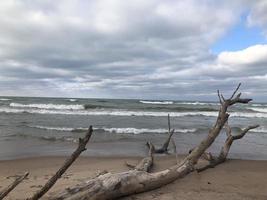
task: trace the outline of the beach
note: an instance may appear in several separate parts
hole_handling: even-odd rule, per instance
[[[0,100],[0,189],[5,187],[13,181],[16,175],[20,175],[26,172],[30,172],[28,179],[23,181],[17,188],[8,195],[7,200],[24,199],[31,196],[34,192],[40,189],[78,145],[78,138],[84,136],[89,125],[93,125],[94,131],[85,151],[56,184],[43,199],[47,199],[51,195],[66,188],[95,177],[103,171],[116,172],[122,172],[128,170],[125,164],[126,161],[135,165],[140,159],[147,155],[146,141],[150,141],[157,147],[161,146],[167,137],[168,128],[167,115],[170,114],[171,128],[175,129],[172,137],[180,160],[194,147],[198,145],[205,137],[214,123],[218,112],[218,102],[163,101],[102,99],[74,99],[52,98],[6,97]],[[215,199],[220,200],[227,199],[234,200],[259,199],[266,200],[267,176],[266,172],[267,164],[267,130],[266,126],[267,118],[267,104],[263,103],[249,103],[251,104],[234,106],[229,109],[231,116],[229,120],[233,135],[237,134],[247,125],[260,124],[259,128],[251,130],[240,140],[234,142],[228,156],[229,160],[213,169],[209,169],[201,173],[194,172],[187,176],[159,189],[144,193],[122,198],[126,200],[137,200],[146,199],[151,200],[192,199],[211,200]],[[175,165],[174,146],[170,143],[169,150],[170,155],[156,155],[152,172],[156,172]],[[215,155],[219,152],[226,138],[225,130],[223,130],[208,150]],[[204,163],[203,159],[200,164]]]
[[[177,199],[190,200],[198,200],[200,199],[211,200],[215,199],[220,200],[267,200],[267,195],[266,191],[267,185],[267,175],[266,171],[267,165],[267,161],[261,161],[241,160],[231,159],[215,168],[207,170],[201,173],[193,173],[187,176],[161,188],[148,192],[121,198],[124,200],[139,200],[143,199],[152,200],[173,200]],[[6,186],[14,180],[14,175],[18,174],[22,174],[26,171],[30,172],[29,178],[19,185],[6,199],[10,200],[23,199],[29,197],[44,184],[47,180],[61,165],[64,161],[66,157],[59,157],[52,156],[44,157],[28,158],[4,161],[0,161],[0,187]],[[101,171],[105,170],[111,172],[119,172],[128,170],[125,164],[126,161],[133,164],[137,163],[140,157],[80,157],[69,169],[43,199],[45,199],[50,195],[65,188],[69,187],[81,182],[97,176]],[[157,156],[155,159],[155,165],[152,170],[153,172],[168,168],[176,163],[175,156]],[[179,156],[180,160],[183,156]]]

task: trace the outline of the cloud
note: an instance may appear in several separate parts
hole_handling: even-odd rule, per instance
[[[253,2],[251,7],[250,12],[247,18],[248,26],[252,26],[251,27],[255,26],[263,28],[263,33],[267,38],[267,2],[264,0],[258,0],[254,2]]]
[[[211,46],[231,28],[238,22],[238,18],[247,7],[252,7],[247,22],[254,26],[253,21],[259,12],[257,6],[247,3],[243,6],[244,1],[234,1],[191,0],[187,1],[135,0],[126,1],[116,0],[101,0],[83,1],[61,0],[57,1],[47,0],[43,1],[11,0],[0,2],[0,75],[6,78],[0,80],[0,88],[3,95],[67,96],[88,97],[133,98],[201,98],[207,97],[218,88],[230,89],[238,81],[246,82],[248,89],[256,84],[254,80],[266,74],[265,65],[266,45],[258,45],[236,52],[224,52],[216,56],[210,50]]]

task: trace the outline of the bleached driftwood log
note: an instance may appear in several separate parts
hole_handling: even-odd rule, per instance
[[[90,126],[84,138],[79,138],[79,144],[77,148],[72,154],[65,162],[61,168],[49,179],[45,185],[30,198],[28,199],[31,200],[37,200],[41,198],[57,181],[65,172],[71,165],[79,156],[82,152],[86,150],[86,145],[90,139],[91,136],[93,132],[93,130],[92,126]]]
[[[1,200],[6,196],[19,184],[26,178],[28,177],[29,173],[30,172],[26,172],[24,175],[20,176],[19,176],[7,187],[3,189],[0,193],[0,200]]]
[[[248,126],[247,128],[243,129],[240,133],[236,135],[232,135],[231,132],[231,128],[228,124],[228,121],[225,125],[226,129],[227,138],[218,156],[219,157],[214,157],[211,153],[205,154],[208,155],[204,158],[209,161],[209,164],[203,167],[197,169],[196,168],[197,172],[201,172],[209,168],[213,168],[218,165],[226,161],[227,157],[231,147],[232,143],[236,140],[243,138],[248,131],[256,128],[260,126],[258,125]]]
[[[237,96],[236,93],[240,86],[240,83],[237,88],[229,99],[225,100],[223,96],[218,93],[220,99],[221,105],[216,122],[207,135],[196,148],[194,148],[190,154],[180,163],[169,168],[155,173],[149,173],[144,171],[132,170],[124,172],[112,174],[113,173],[108,173],[87,181],[87,182],[79,184],[72,188],[59,193],[50,199],[65,200],[96,200],[115,199],[119,197],[130,195],[155,189],[161,187],[178,179],[183,177],[194,170],[194,166],[205,151],[212,144],[223,128],[229,117],[227,110],[229,107],[237,103],[247,103],[253,99],[245,99],[241,98],[241,92]]]

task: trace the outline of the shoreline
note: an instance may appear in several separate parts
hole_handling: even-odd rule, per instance
[[[266,171],[267,165],[267,160],[251,160],[229,159],[228,161],[214,168],[201,173],[194,172],[182,179],[156,190],[140,194],[134,196],[134,199],[140,200],[143,199],[153,200],[182,199],[200,199],[211,200],[216,198],[217,200],[230,199],[240,200],[247,199],[267,199],[267,195],[265,191],[267,187],[267,175]],[[26,171],[30,172],[29,178],[19,185],[15,190],[11,192],[7,199],[24,199],[28,197],[41,187],[49,178],[62,164],[66,158],[65,156],[45,156],[41,157],[37,157],[0,161],[0,189],[6,186],[14,180],[13,175],[22,174]],[[120,172],[128,170],[125,164],[126,161],[130,163],[135,164],[139,161],[141,157],[135,156],[113,156],[97,157],[81,156],[70,168],[51,190],[48,194],[55,192],[89,179],[96,176],[100,172],[104,170],[111,172]],[[171,155],[169,156],[156,156],[154,166],[152,172],[159,171],[176,164],[175,156]],[[133,197],[125,197],[124,200],[131,200]],[[180,161],[184,156],[179,156]]]

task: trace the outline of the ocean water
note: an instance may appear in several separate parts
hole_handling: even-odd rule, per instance
[[[204,136],[208,133],[209,129],[215,121],[218,113],[219,104],[215,102],[165,101],[139,100],[99,99],[79,99],[55,98],[11,97],[0,97],[0,159],[9,159],[34,156],[59,155],[67,155],[71,153],[76,146],[78,138],[83,136],[89,125],[93,125],[94,129],[94,133],[87,150],[83,155],[102,156],[108,156],[112,155],[123,156],[127,155],[138,156],[142,156],[146,154],[147,150],[145,145],[146,141],[152,141],[156,145],[160,145],[166,137],[167,128],[167,115],[170,114],[171,120],[171,125],[175,130],[174,139],[176,143],[178,153],[185,154],[190,149],[199,143]],[[263,103],[251,103],[247,105],[235,105],[229,109],[231,116],[229,121],[234,133],[249,125],[258,124],[261,126],[251,131],[241,140],[234,143],[231,149],[230,157],[234,158],[251,159],[267,159],[267,104]],[[213,152],[218,152],[225,139],[225,134],[223,131],[209,150]]]

